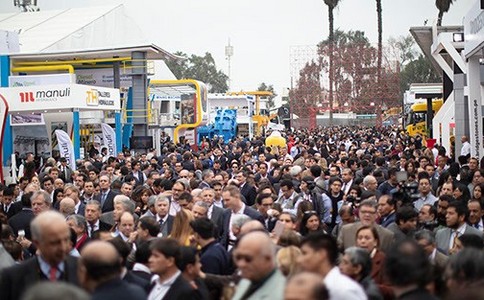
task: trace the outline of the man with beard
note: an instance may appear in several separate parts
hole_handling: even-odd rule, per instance
[[[446,226],[446,214],[449,203],[455,200],[452,195],[440,195],[437,204],[437,219],[439,228],[436,229],[447,227]]]
[[[466,205],[459,201],[454,201],[449,203],[446,213],[446,222],[447,228],[443,228],[437,231],[436,236],[437,246],[444,254],[448,254],[450,250],[456,247],[456,238],[457,238],[465,234],[471,234],[476,235],[482,238],[483,232],[473,227],[466,224],[466,217],[468,213],[468,209]]]

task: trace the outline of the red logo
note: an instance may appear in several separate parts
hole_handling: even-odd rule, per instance
[[[25,102],[33,102],[35,101],[34,94],[33,92],[20,92],[20,99],[22,103]]]

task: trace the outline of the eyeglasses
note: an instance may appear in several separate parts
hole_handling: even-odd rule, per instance
[[[304,212],[305,216],[307,214],[316,214],[317,212],[313,210],[309,210],[311,211],[306,211]]]
[[[248,263],[251,263],[253,261],[254,257],[247,255],[241,254],[237,254],[234,256],[234,260],[237,261],[243,260]]]

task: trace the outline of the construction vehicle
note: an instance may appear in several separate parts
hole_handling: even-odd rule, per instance
[[[414,136],[419,135],[425,138],[431,137],[426,126],[428,117],[427,112],[427,104],[426,100],[421,102],[417,102],[411,105],[407,120],[405,123],[406,131],[410,136]],[[439,111],[443,104],[443,99],[433,99],[432,102],[432,110],[434,115]]]

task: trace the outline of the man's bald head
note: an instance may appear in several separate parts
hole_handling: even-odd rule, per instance
[[[323,277],[315,273],[303,272],[291,277],[288,281],[286,287],[284,300],[310,300],[329,299],[329,295],[327,290],[324,286],[323,281]]]
[[[97,261],[103,263],[114,263],[120,260],[119,255],[115,247],[110,243],[103,241],[92,241],[85,246],[81,252],[81,256],[84,261]]]
[[[53,211],[47,211],[43,212],[36,217],[31,223],[31,230],[32,238],[36,240],[42,239],[42,234],[48,226],[49,227],[61,228],[65,227],[68,231],[68,226],[63,215],[58,212],[51,210]]]
[[[242,225],[242,226],[240,229],[240,234],[242,235],[246,234],[250,232],[257,231],[264,231],[265,229],[265,228],[262,223],[256,220],[252,220]]]
[[[120,276],[121,272],[121,259],[115,247],[111,243],[103,241],[94,241],[87,244],[82,250],[78,274],[81,285],[87,290],[92,292],[99,284]]]
[[[242,277],[253,281],[257,281],[262,279],[272,272],[276,266],[275,261],[275,246],[267,233],[257,231],[255,232],[251,232],[242,237],[237,247],[234,252],[234,257],[238,268],[240,269]]]
[[[67,197],[63,199],[62,199],[59,204],[59,211],[65,215],[67,216],[72,214],[75,213],[75,206],[76,204],[74,199]]]

